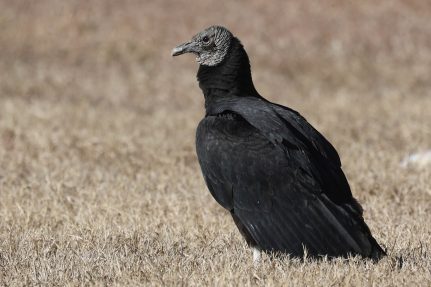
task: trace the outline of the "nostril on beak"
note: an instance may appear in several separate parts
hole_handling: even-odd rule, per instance
[[[195,53],[196,51],[196,44],[193,42],[188,42],[180,45],[179,45],[172,50],[171,54],[172,56],[176,56],[187,53]]]

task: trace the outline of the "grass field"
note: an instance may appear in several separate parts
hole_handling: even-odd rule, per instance
[[[401,169],[399,163],[407,154],[431,148],[431,4],[427,1],[317,1],[234,1],[227,3],[212,1],[53,1],[0,1],[0,286],[33,285],[185,285],[394,286],[431,286],[431,167]],[[195,128],[203,115],[203,98],[195,78],[197,67],[192,55],[171,59],[170,50],[210,24],[224,24],[241,39],[250,55],[255,86],[267,98],[296,109],[327,137],[338,150],[353,192],[365,209],[365,218],[377,240],[387,249],[388,256],[376,264],[355,259],[318,262],[264,257],[259,267],[253,267],[251,254],[229,216],[212,198],[204,184],[195,154],[194,141]]]

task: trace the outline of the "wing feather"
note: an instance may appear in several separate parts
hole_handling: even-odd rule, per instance
[[[311,255],[346,256],[350,254],[360,254],[367,257],[379,257],[384,253],[372,236],[362,217],[362,209],[352,196],[347,180],[342,170],[339,157],[333,146],[304,119],[296,112],[258,98],[244,98],[236,97],[213,106],[212,113],[218,114],[229,112],[239,116],[239,120],[221,122],[216,128],[223,131],[218,135],[221,139],[228,130],[238,138],[213,141],[206,148],[198,147],[198,153],[203,173],[211,192],[222,205],[230,210],[259,247],[269,251],[282,251],[297,256],[302,256],[305,246]],[[249,131],[245,137],[244,131]]]

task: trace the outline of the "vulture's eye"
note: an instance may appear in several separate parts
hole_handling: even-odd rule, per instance
[[[204,36],[202,39],[203,43],[208,43],[209,41],[209,37],[208,36]]]

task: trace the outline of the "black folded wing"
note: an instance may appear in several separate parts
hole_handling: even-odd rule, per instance
[[[362,210],[352,195],[341,166],[339,157],[333,146],[302,117],[295,111],[271,103],[259,98],[235,97],[228,101],[224,100],[212,106],[210,113],[219,114],[229,112],[236,114],[248,125],[252,125],[254,133],[243,142],[229,143],[229,141],[217,143],[218,150],[214,151],[214,157],[220,157],[220,162],[212,160],[212,166],[208,168],[206,161],[211,154],[202,155],[200,162],[204,176],[210,190],[215,197],[224,199],[223,206],[231,211],[239,224],[258,246],[265,250],[283,251],[301,257],[305,248],[313,255],[345,256],[349,254],[359,254],[367,257],[378,258],[384,253],[372,236],[362,217]]]

